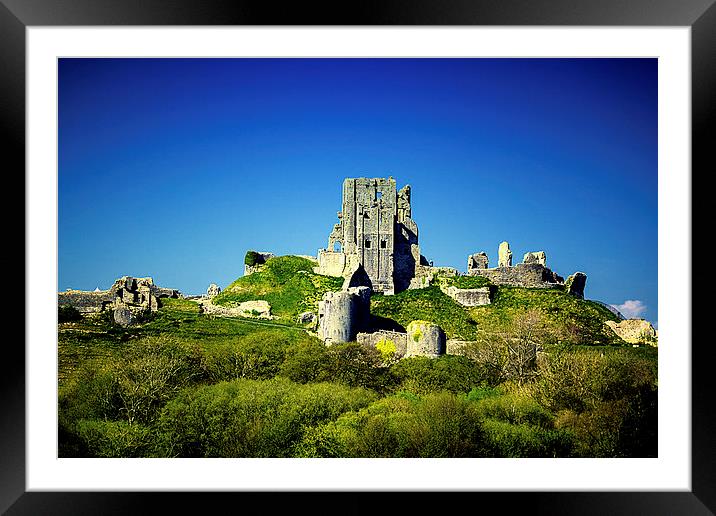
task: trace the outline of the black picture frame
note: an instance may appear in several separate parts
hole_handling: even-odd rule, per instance
[[[692,193],[700,190],[693,187],[714,168],[710,150],[716,140],[716,0],[545,0],[459,1],[390,0],[319,5],[294,2],[278,8],[274,3],[218,0],[0,0],[0,129],[5,146],[6,176],[25,177],[25,28],[32,26],[133,25],[464,25],[607,26],[686,26],[691,28],[692,117]],[[154,505],[163,511],[202,512],[225,503],[237,511],[259,502],[269,514],[289,496],[290,512],[316,512],[316,503],[345,512],[363,513],[376,511],[375,493],[350,492],[346,493],[221,493],[25,492],[25,354],[23,348],[6,344],[4,351],[4,367],[0,376],[2,411],[0,422],[0,510],[9,514],[120,514],[149,512]],[[476,508],[503,507],[509,513],[548,514],[714,514],[716,507],[716,428],[713,420],[711,377],[713,344],[705,340],[691,345],[692,369],[692,490],[688,492],[553,492],[444,493],[440,497],[422,491],[398,496],[401,512],[427,508],[430,502],[444,503],[445,496],[457,496]],[[693,228],[709,223],[692,216]],[[705,310],[692,299],[693,315]],[[692,282],[681,274],[678,280]],[[27,257],[23,252],[25,276]],[[32,305],[31,299],[25,305],[28,311]],[[24,184],[14,191],[24,191]]]

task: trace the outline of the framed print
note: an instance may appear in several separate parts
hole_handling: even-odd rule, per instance
[[[3,134],[25,183],[25,349],[9,348],[3,380],[2,509],[10,514],[135,512],[151,500],[181,509],[201,508],[209,496],[268,504],[278,492],[309,507],[331,492],[366,510],[378,491],[409,493],[405,507],[424,505],[425,492],[463,495],[539,513],[709,514],[716,510],[708,345],[691,344],[696,301],[692,299],[692,182],[704,175],[713,136],[716,47],[716,9],[711,1],[574,3],[467,3],[439,8],[427,2],[358,7],[350,16],[304,6],[274,13],[259,4],[145,3],[135,9],[110,2],[1,0]],[[611,374],[609,383],[579,390],[567,378],[579,368]],[[591,270],[624,288],[617,293],[584,295]],[[137,255],[176,272],[126,276],[126,268],[148,270]],[[529,230],[501,245],[504,219]],[[234,228],[243,236],[238,249],[219,242]],[[117,366],[97,355],[91,339],[100,339]],[[269,415],[239,416],[260,402]],[[192,284],[190,270],[214,269]],[[161,394],[142,394],[145,379]],[[484,190],[468,189],[466,179],[479,181]],[[481,159],[464,157],[477,145]],[[468,253],[467,273],[456,269]],[[531,304],[530,317],[514,315]],[[241,206],[254,215],[242,221]]]

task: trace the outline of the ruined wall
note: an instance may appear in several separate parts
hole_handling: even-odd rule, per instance
[[[584,290],[586,285],[586,281],[587,277],[585,273],[579,272],[575,272],[574,274],[570,275],[565,283],[565,290],[569,293],[581,299],[585,298],[584,297]]]
[[[72,306],[83,314],[100,312],[105,307],[111,304],[114,300],[115,294],[110,290],[106,290],[98,292],[71,290],[58,293],[58,306],[68,305]]]
[[[346,254],[342,252],[336,252],[329,250],[318,250],[318,259],[319,265],[313,269],[315,273],[328,276],[342,276],[346,263]]]
[[[130,308],[138,310],[157,310],[160,305],[159,299],[166,297],[171,297],[175,298],[180,296],[179,290],[164,288],[155,285],[151,277],[141,278],[125,276],[114,282],[113,286],[109,290],[94,292],[73,290],[58,293],[58,305],[69,305],[74,307],[81,313],[95,313],[110,308],[116,311],[121,307],[118,313],[125,314]]]
[[[519,287],[536,288],[548,288],[565,283],[564,279],[545,266],[535,263],[527,264],[521,263],[511,267],[499,267],[491,269],[477,270],[471,275],[483,276],[490,280],[493,284]]]
[[[461,305],[470,307],[475,306],[483,306],[491,303],[489,287],[485,287],[470,289],[460,289],[454,286],[450,286],[444,290],[445,293]]]
[[[384,341],[395,346],[395,358],[401,358],[407,354],[407,334],[405,333],[382,330],[371,333],[358,333],[356,340],[359,344],[370,347],[376,348],[380,342]]]

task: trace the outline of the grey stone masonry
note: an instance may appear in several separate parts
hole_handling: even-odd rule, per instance
[[[481,252],[470,255],[468,258],[467,271],[468,275],[472,274],[472,271],[487,269],[488,267],[488,255],[484,252]]]
[[[380,342],[391,343],[395,346],[395,358],[401,358],[405,356],[407,352],[407,334],[405,333],[383,330],[382,330],[371,333],[359,333],[356,340],[359,344],[375,348]]]
[[[327,292],[319,303],[318,314],[318,329],[319,338],[329,345],[334,343],[355,341],[357,333],[368,328],[370,316],[370,287],[353,287],[335,292]]]
[[[586,284],[587,275],[582,272],[575,272],[574,274],[570,275],[565,283],[565,290],[571,294],[579,298],[584,299],[584,291]]]
[[[372,290],[389,294],[407,289],[415,275],[416,266],[420,264],[420,252],[418,242],[418,228],[412,217],[410,185],[406,185],[398,192],[394,178],[348,178],[343,181],[342,209],[338,214],[339,222],[334,225],[328,239],[328,247],[318,251],[319,264],[314,271],[320,274],[348,277],[356,271],[354,256],[369,278]]]
[[[69,305],[74,307],[82,313],[92,313],[99,312],[107,308],[115,308],[120,304],[128,306],[138,310],[143,309],[157,310],[160,306],[160,299],[166,297],[177,298],[180,294],[178,290],[159,287],[155,285],[151,277],[142,278],[129,276],[125,276],[115,281],[109,290],[92,292],[73,290],[58,293],[58,305]]]
[[[486,305],[491,303],[489,287],[485,287],[470,289],[460,289],[454,286],[451,286],[444,290],[444,292],[458,303],[461,305],[469,307]]]
[[[427,321],[412,321],[407,328],[407,344],[406,357],[417,356],[437,357],[445,353],[446,341],[446,336],[443,330],[438,326]]]
[[[542,251],[537,252],[531,252],[525,253],[523,259],[523,263],[528,264],[532,263],[536,263],[541,265],[546,266],[546,254]]]
[[[512,267],[501,267],[477,271],[479,274],[472,274],[486,277],[489,281],[495,285],[501,285],[532,288],[549,288],[564,284],[564,279],[545,266],[535,263],[528,264],[520,263]]]
[[[509,242],[504,241],[500,243],[498,250],[498,267],[508,267],[512,266],[512,253],[509,246]]]

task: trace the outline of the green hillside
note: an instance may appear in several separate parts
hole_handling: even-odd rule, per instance
[[[516,316],[530,309],[540,311],[556,340],[566,343],[586,345],[617,345],[625,343],[603,324],[606,320],[619,320],[612,312],[597,303],[576,298],[560,289],[532,289],[491,285],[484,277],[461,276],[436,279],[446,286],[453,285],[459,288],[475,288],[489,286],[493,294],[493,304],[469,308],[460,305],[434,285],[428,288],[404,291],[393,296],[373,295],[371,299],[371,309],[374,325],[378,328],[403,330],[412,320],[428,320],[442,327],[450,339],[477,340],[481,332],[500,333],[509,328]],[[305,311],[316,311],[318,302],[325,292],[341,289],[343,279],[314,274],[312,270],[315,264],[307,259],[294,256],[282,256],[269,259],[261,271],[237,279],[215,298],[214,303],[226,306],[245,301],[263,299],[271,303],[272,311],[282,322],[293,324],[298,314]]]
[[[297,315],[306,311],[317,312],[317,303],[327,291],[340,290],[344,279],[315,274],[312,269],[316,264],[310,260],[295,256],[281,256],[268,259],[261,271],[237,279],[212,300],[216,304],[226,306],[250,300],[266,300],[271,306],[271,313],[288,322],[294,323]]]
[[[492,304],[478,307],[463,307],[441,291],[437,285],[425,289],[405,291],[392,296],[373,296],[371,300],[371,313],[376,317],[393,320],[404,328],[411,321],[417,319],[428,320],[440,326],[449,338],[465,340],[476,340],[481,332],[500,333],[508,328],[516,316],[530,309],[540,310],[557,339],[565,343],[595,345],[623,344],[620,338],[605,329],[604,320],[619,320],[612,312],[597,303],[579,299],[558,289],[532,289],[512,287],[492,287],[494,297]],[[468,277],[459,277],[447,281],[461,288],[474,288],[487,285],[482,281],[465,284]]]

